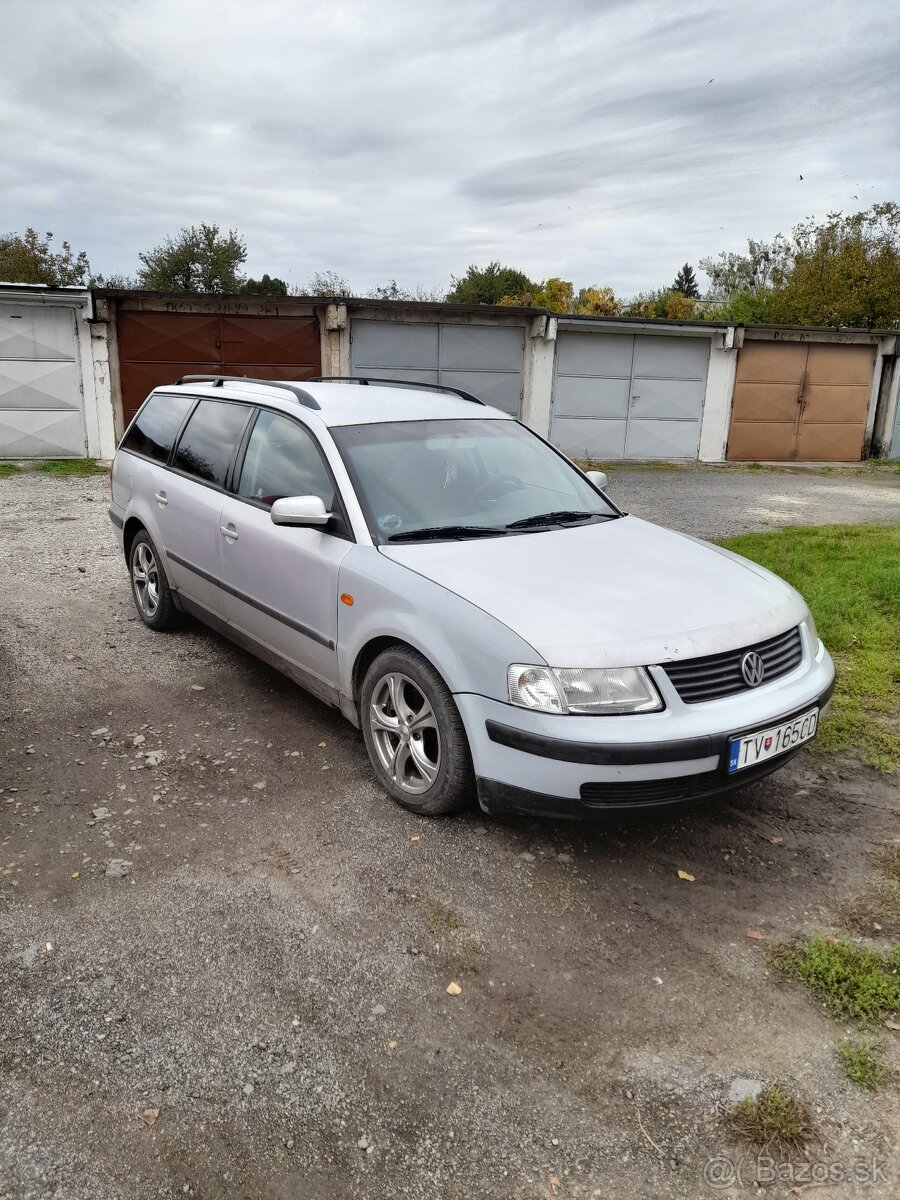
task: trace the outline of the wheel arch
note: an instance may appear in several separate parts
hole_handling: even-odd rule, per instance
[[[127,563],[130,556],[131,548],[135,538],[140,531],[146,531],[146,527],[140,519],[134,516],[129,516],[125,522],[123,529],[123,548],[126,561]]]
[[[381,653],[390,648],[402,648],[412,650],[426,658],[437,672],[438,669],[428,656],[423,654],[420,648],[399,636],[393,635],[380,635],[369,639],[361,648],[357,654],[353,667],[351,676],[352,688],[352,699],[355,707],[358,707],[363,681],[370,666]]]

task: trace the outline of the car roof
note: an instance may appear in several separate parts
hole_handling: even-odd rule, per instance
[[[206,398],[250,401],[266,407],[306,418],[312,415],[327,427],[398,421],[467,419],[516,419],[508,413],[485,404],[479,404],[450,392],[442,392],[402,386],[329,382],[281,381],[311,396],[319,408],[312,409],[286,389],[281,391],[267,383],[237,380],[220,384],[187,382],[182,385],[160,385],[154,391],[186,393]]]

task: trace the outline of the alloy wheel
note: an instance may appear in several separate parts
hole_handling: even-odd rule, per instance
[[[422,794],[432,786],[437,778],[441,763],[441,738],[432,704],[419,686],[404,674],[392,672],[381,677],[373,690],[369,707],[368,719],[373,741],[380,763],[393,782],[404,791],[413,794]]]
[[[152,619],[158,610],[160,597],[159,580],[159,571],[154,551],[146,541],[140,541],[132,558],[132,581],[135,596],[142,613],[148,618]]]

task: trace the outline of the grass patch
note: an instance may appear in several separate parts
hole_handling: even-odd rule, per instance
[[[841,939],[829,939],[820,936],[775,946],[771,953],[772,964],[788,976],[803,982],[833,1018],[850,1020],[862,1027],[866,1027],[900,1011],[900,945],[881,952]]]
[[[863,893],[845,902],[840,909],[841,920],[844,925],[870,937],[900,938],[900,843],[883,847],[875,856],[875,863],[884,874],[871,880]]]
[[[888,877],[891,881],[900,884],[900,842],[895,842],[881,848],[875,857],[876,864]]]
[[[0,479],[8,477],[20,473],[20,467],[13,463],[0,463]]]
[[[758,1149],[774,1148],[783,1153],[800,1150],[812,1138],[814,1131],[813,1120],[806,1104],[789,1093],[776,1081],[755,1097],[748,1097],[734,1105],[727,1114],[726,1121],[732,1132]]]
[[[82,477],[108,474],[108,468],[100,464],[95,459],[72,459],[70,460],[45,460],[38,464],[36,468],[40,472],[59,477]]]
[[[462,921],[458,914],[447,905],[438,903],[429,915],[429,926],[432,933],[436,938],[446,931],[456,930],[462,927]]]
[[[834,657],[838,668],[838,682],[830,710],[813,745],[824,752],[857,749],[862,759],[882,772],[900,771],[900,586],[900,528],[863,525],[787,528],[775,533],[750,534],[728,540],[722,544],[781,575],[804,595],[815,618],[819,635]]]
[[[881,1057],[883,1043],[848,1042],[841,1045],[838,1050],[838,1059],[843,1072],[850,1080],[866,1090],[877,1091],[883,1083],[888,1072]]]
[[[900,937],[900,885],[889,879],[876,879],[871,882],[865,892],[843,903],[840,908],[840,918],[843,925],[867,937],[882,937],[895,938]]]

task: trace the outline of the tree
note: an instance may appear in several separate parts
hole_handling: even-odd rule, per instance
[[[747,254],[723,253],[700,262],[711,281],[710,295],[721,304],[704,315],[717,319],[831,326],[836,327],[893,328],[900,324],[900,204],[881,201],[868,210],[854,214],[830,213],[822,222],[812,218],[796,226],[788,237],[780,234],[769,243],[749,241]]]
[[[840,213],[830,213],[820,225],[812,219],[795,227],[791,239],[792,264],[782,285],[774,290],[771,303],[772,320],[783,323],[874,328],[895,328],[900,322],[900,206],[892,202],[881,202],[866,211],[847,216]]]
[[[248,278],[241,285],[239,290],[241,294],[265,296],[283,297],[288,295],[287,284],[279,278],[265,274],[259,279]]]
[[[439,303],[446,301],[447,295],[445,288],[437,285],[427,285],[417,284],[413,290],[412,298],[418,302]]]
[[[332,297],[345,297],[352,294],[351,285],[346,279],[333,270],[314,273],[307,286],[307,294],[311,296]]]
[[[28,227],[23,235],[12,233],[0,237],[0,280],[13,283],[40,284],[57,287],[85,285],[89,281],[90,267],[85,251],[75,252],[68,241],[62,240],[59,251],[54,251],[51,245],[54,234],[48,231],[42,239],[33,228]]]
[[[591,286],[580,290],[575,300],[575,313],[581,315],[604,316],[618,316],[622,314],[622,302],[616,297],[612,288]]]
[[[564,314],[570,313],[574,310],[575,302],[574,289],[572,283],[557,277],[551,277],[543,283],[534,299],[534,307],[544,307],[553,312]]]
[[[367,294],[368,298],[391,301],[402,300],[410,300],[414,298],[413,293],[406,288],[398,284],[396,279],[391,279],[386,284],[376,286],[369,290]]]
[[[626,306],[625,315],[647,319],[661,319],[680,320],[691,319],[697,315],[694,301],[675,289],[657,289],[659,290],[639,294]]]
[[[777,287],[783,283],[792,264],[793,257],[789,241],[779,234],[771,243],[748,240],[748,252],[743,255],[732,252],[720,252],[715,258],[709,257],[700,260],[700,266],[711,280],[707,298],[722,302],[729,302],[739,294],[757,293]]]
[[[690,299],[698,299],[700,294],[694,271],[691,265],[686,262],[677,273],[671,290],[678,292]]]
[[[114,272],[107,276],[100,274],[91,277],[89,282],[92,287],[114,290],[133,290],[137,288],[138,284],[136,279],[119,272]]]
[[[246,244],[236,230],[229,230],[227,234],[222,234],[218,225],[202,222],[199,226],[183,227],[177,238],[169,237],[157,247],[139,256],[142,265],[138,272],[138,281],[143,288],[161,291],[182,291],[200,293],[237,293],[244,281],[239,269],[247,257]]]
[[[483,268],[471,264],[465,275],[459,278],[451,277],[451,288],[446,298],[451,303],[492,305],[509,302],[526,294],[533,295],[538,289],[524,273],[516,269],[502,266],[498,260]]]
[[[662,302],[665,318],[672,320],[686,320],[693,319],[696,315],[696,308],[693,298],[679,290],[671,289],[664,293]]]

